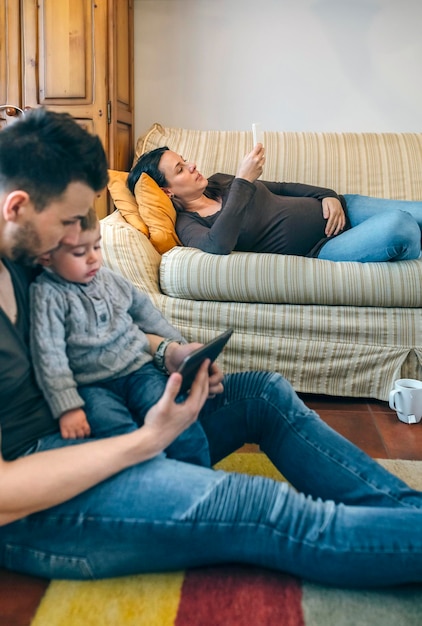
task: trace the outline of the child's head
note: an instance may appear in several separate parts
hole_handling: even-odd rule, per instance
[[[99,222],[94,209],[90,208],[86,216],[81,219],[81,231],[76,245],[72,245],[62,244],[57,248],[48,254],[39,259],[41,263],[49,268],[64,279],[70,282],[88,284],[95,276],[102,263],[102,256],[100,242],[101,237]]]

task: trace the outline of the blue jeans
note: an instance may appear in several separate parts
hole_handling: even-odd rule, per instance
[[[418,259],[421,254],[422,201],[401,201],[350,194],[346,194],[347,215],[352,228],[328,240],[321,249],[318,255],[319,259],[338,261],[379,262]]]
[[[147,364],[130,374],[118,378],[93,385],[79,387],[78,391],[85,402],[84,409],[87,415],[93,438],[100,438],[131,431],[142,425],[147,412],[161,398],[169,376],[162,373],[151,362]],[[185,430],[165,451],[168,457],[182,461],[210,467],[210,455],[207,437],[199,421]]]
[[[277,373],[246,372],[225,376],[225,393],[205,402],[200,418],[208,438],[213,464],[246,442],[256,442],[294,487],[271,479],[215,470],[167,458],[164,454],[126,470],[67,502],[0,528],[0,565],[25,573],[52,578],[89,579],[147,572],[168,571],[206,565],[237,562],[272,568],[325,584],[364,587],[422,581],[422,494],[410,488],[329,427],[299,399],[289,383]],[[39,441],[38,450],[77,443],[50,436]]]

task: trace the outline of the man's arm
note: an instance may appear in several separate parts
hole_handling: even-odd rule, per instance
[[[0,457],[0,526],[9,523],[35,512],[43,510],[66,501],[119,472],[134,465],[155,457],[161,452],[197,419],[200,410],[209,395],[208,376],[209,360],[201,366],[188,398],[182,403],[176,403],[175,399],[180,389],[181,375],[176,373],[170,377],[163,396],[146,414],[144,426],[128,434],[37,453],[7,462]]]
[[[167,371],[171,373],[177,371],[185,357],[204,344],[198,342],[179,344],[175,339],[166,348],[164,357],[164,361]],[[224,376],[218,365],[214,361],[209,368],[209,394],[212,396],[223,392],[223,387],[222,383]],[[156,335],[146,334],[150,344],[151,354],[154,355],[164,338]]]

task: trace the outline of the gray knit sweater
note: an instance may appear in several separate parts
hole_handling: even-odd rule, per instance
[[[84,285],[65,281],[50,271],[44,271],[31,286],[31,349],[37,381],[44,394],[53,414],[57,418],[66,411],[81,407],[85,404],[77,391],[77,384],[90,384],[127,375],[152,360],[147,333],[182,340],[181,334],[167,322],[161,313],[151,302],[147,295],[136,289],[128,280],[103,266],[90,284]]]

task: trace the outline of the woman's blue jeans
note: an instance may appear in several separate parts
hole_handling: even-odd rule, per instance
[[[328,240],[321,249],[318,258],[326,260],[340,261],[379,262],[418,259],[421,254],[422,201],[401,201],[350,194],[345,194],[347,213],[352,228]]]
[[[364,587],[422,581],[422,494],[411,489],[330,428],[300,400],[288,382],[277,373],[247,372],[225,376],[225,394],[208,400],[201,414],[201,422],[208,437],[213,464],[246,442],[256,442],[293,486],[265,478],[213,470],[167,458],[164,454],[120,473],[66,503],[0,528],[0,565],[19,571],[49,578],[91,579],[147,572],[178,570],[190,567],[233,562],[269,567],[325,584]],[[50,436],[39,441],[38,450],[68,445],[57,436]]]

